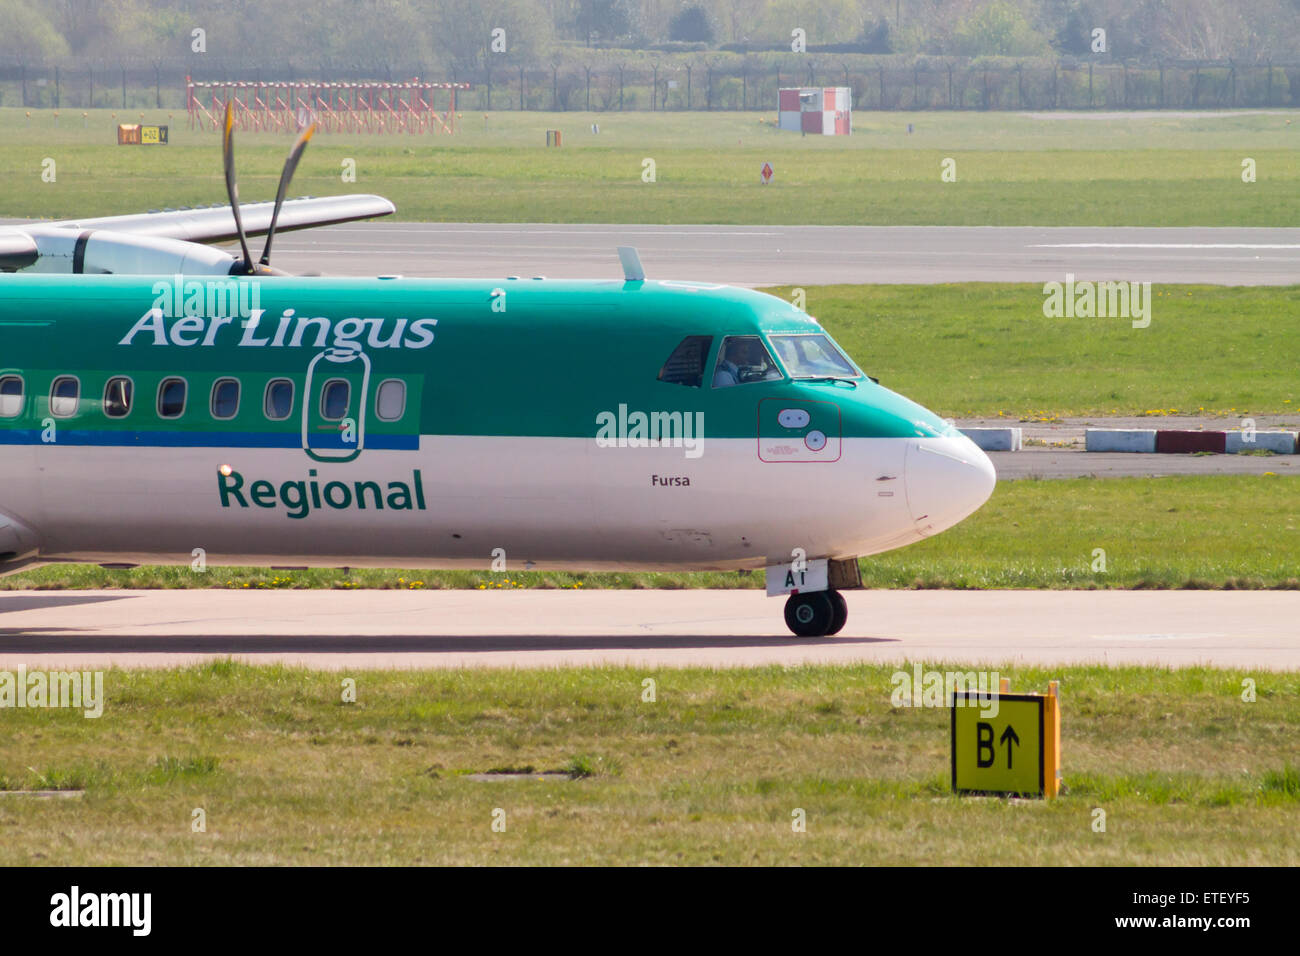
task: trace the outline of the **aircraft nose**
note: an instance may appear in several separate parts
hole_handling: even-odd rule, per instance
[[[956,524],[974,512],[989,499],[996,483],[995,471],[987,455],[965,436],[957,435],[935,438],[910,439],[905,464],[905,485],[909,509],[919,531],[926,536],[936,534]]]

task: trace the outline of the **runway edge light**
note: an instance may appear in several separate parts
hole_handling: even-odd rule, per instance
[[[998,692],[953,691],[950,706],[952,788],[955,793],[1050,798],[1059,796],[1061,783],[1059,681],[1050,681],[1047,694],[1010,694],[1010,680],[1002,678]]]

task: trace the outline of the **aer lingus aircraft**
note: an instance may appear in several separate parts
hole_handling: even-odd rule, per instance
[[[284,202],[285,191],[310,130],[294,145],[274,204],[239,206],[229,119],[223,141],[230,206],[1,229],[0,300],[0,491],[0,572],[46,562],[190,563],[201,548],[208,563],[295,566],[625,569],[766,569],[769,595],[787,595],[785,622],[800,637],[836,633],[848,615],[840,590],[861,585],[857,559],[921,540],[959,522],[986,502],[996,481],[988,457],[940,417],[864,375],[811,316],[770,295],[719,285],[646,279],[634,250],[622,248],[623,278],[574,281],[508,278],[497,281],[289,277],[268,267],[274,231],[392,212],[385,199],[363,196]],[[264,256],[254,264],[246,246],[249,232],[267,234]],[[200,244],[237,237],[242,258]]]

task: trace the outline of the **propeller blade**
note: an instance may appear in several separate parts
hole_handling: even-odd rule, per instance
[[[234,220],[244,258],[244,264],[248,272],[252,272],[252,262],[241,218],[233,154],[233,110],[231,101],[227,101],[225,112],[223,135],[223,162],[226,186]]]
[[[260,264],[264,266],[269,266],[271,246],[281,208],[285,200],[289,185],[305,148],[317,129],[317,123],[311,123],[297,138],[285,162],[279,184]]]

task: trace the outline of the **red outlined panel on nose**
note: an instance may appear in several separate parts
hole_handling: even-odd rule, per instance
[[[842,414],[838,404],[830,401],[768,398],[758,402],[758,456],[761,461],[772,463],[793,462],[835,462],[841,458]]]

